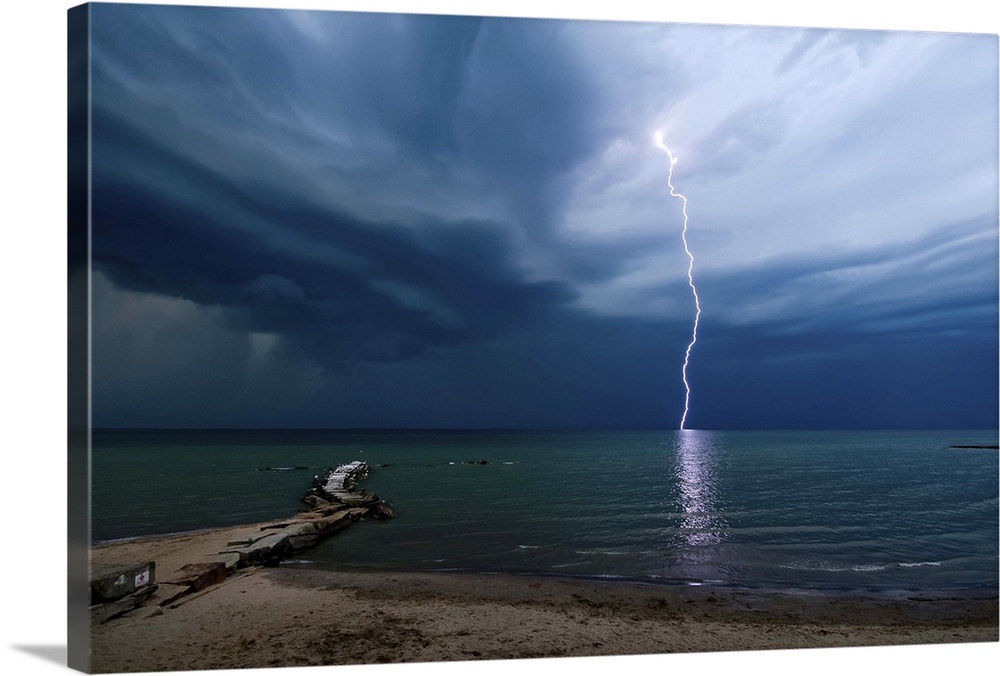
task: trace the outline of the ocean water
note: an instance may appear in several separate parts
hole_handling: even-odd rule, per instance
[[[373,467],[365,486],[395,506],[398,517],[389,521],[366,520],[298,556],[294,565],[515,573],[637,580],[653,582],[814,589],[928,590],[997,588],[998,580],[998,451],[987,449],[955,449],[950,445],[997,445],[997,431],[775,432],[564,432],[94,431],[92,461],[92,540],[101,541],[281,518],[295,512],[315,473],[358,458]]]

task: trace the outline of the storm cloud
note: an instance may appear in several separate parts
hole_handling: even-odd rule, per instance
[[[683,402],[680,368],[694,313],[680,238],[681,210],[666,188],[668,161],[651,140],[658,129],[679,158],[673,183],[689,197],[690,236],[703,308],[701,339],[691,362],[693,427],[994,427],[997,423],[997,36],[300,11],[97,4],[92,7],[93,389],[96,426],[515,427],[670,428],[677,424]]]

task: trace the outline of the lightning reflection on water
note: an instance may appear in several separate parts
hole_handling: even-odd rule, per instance
[[[675,444],[676,461],[675,472],[679,490],[679,502],[682,512],[680,525],[687,543],[693,546],[718,544],[722,542],[725,525],[716,504],[717,460],[711,433],[697,430],[685,430],[677,433]]]

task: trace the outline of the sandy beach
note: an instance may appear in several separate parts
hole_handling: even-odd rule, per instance
[[[92,628],[92,671],[121,672],[581,656],[998,641],[998,609],[996,593],[856,595],[726,589],[524,576],[368,571],[332,571],[292,566],[238,569],[223,582],[159,607],[170,587],[168,583],[182,565],[199,560],[230,542],[260,531],[261,524],[98,545],[92,549],[92,566],[155,561],[161,590],[140,609]]]

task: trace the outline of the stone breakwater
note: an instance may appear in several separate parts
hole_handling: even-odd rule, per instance
[[[356,461],[328,471],[323,477],[315,476],[312,487],[301,500],[311,508],[299,513],[288,522],[264,526],[265,530],[274,531],[252,541],[230,543],[230,547],[221,551],[219,555],[230,555],[228,559],[235,568],[254,565],[275,566],[283,559],[316,545],[322,539],[336,533],[367,515],[380,519],[392,518],[395,514],[391,507],[375,494],[359,487],[358,482],[367,478],[369,470],[367,463]]]
[[[330,470],[322,477],[317,475],[313,480],[313,486],[302,499],[313,511],[326,514],[342,511],[344,507],[365,508],[365,513],[380,519],[392,518],[394,514],[392,508],[375,494],[364,490],[358,487],[358,482],[367,478],[369,471],[368,465],[360,460]],[[308,514],[299,518],[309,518]]]
[[[277,566],[280,561],[312,547],[367,516],[377,519],[389,519],[396,515],[391,506],[374,493],[364,490],[359,484],[368,476],[369,466],[361,460],[334,468],[314,477],[311,488],[300,498],[307,507],[286,520],[262,525],[245,538],[227,541],[215,551],[207,552],[167,574],[165,581],[157,582],[157,564],[155,560],[134,562],[124,565],[93,569],[90,576],[92,625],[126,614],[139,611],[158,615],[164,607],[174,607],[188,596],[202,592],[239,570],[259,566]]]

